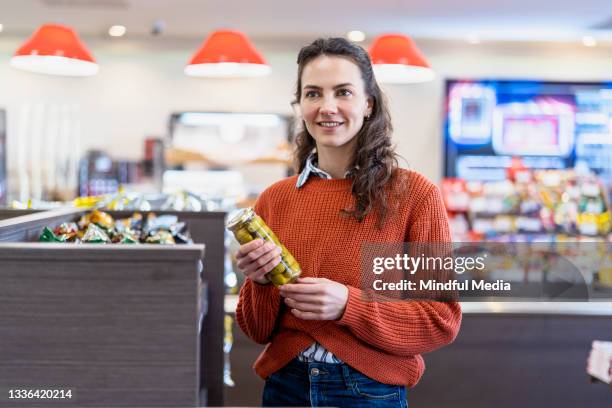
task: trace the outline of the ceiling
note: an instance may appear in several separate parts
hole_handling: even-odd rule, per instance
[[[163,21],[163,36],[170,38],[201,38],[216,28],[237,28],[255,38],[267,38],[276,39],[325,35],[343,35],[349,30],[360,29],[370,37],[385,32],[398,31],[420,38],[458,39],[474,34],[485,40],[575,40],[587,33],[606,40],[612,40],[612,11],[609,0],[568,1],[564,0],[514,0],[510,1],[472,0],[312,0],[305,1],[284,0],[14,0],[0,0],[0,22],[5,27],[2,36],[27,35],[43,22],[58,22],[73,26],[83,36],[103,36],[110,25],[121,24],[127,27],[127,35],[136,37],[149,36],[156,21]]]

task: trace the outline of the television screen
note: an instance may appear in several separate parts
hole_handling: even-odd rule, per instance
[[[536,169],[560,169],[577,167],[588,168],[597,174],[608,186],[612,185],[612,82],[595,83],[530,81],[526,80],[447,80],[444,134],[445,156],[445,176],[462,178],[468,180],[497,180],[504,179],[513,157],[519,157],[525,167]]]

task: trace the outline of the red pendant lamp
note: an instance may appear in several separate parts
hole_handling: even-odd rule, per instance
[[[44,24],[16,51],[10,62],[12,67],[38,73],[67,76],[88,76],[95,75],[98,71],[98,65],[91,54],[72,28],[57,24]]]
[[[416,83],[429,81],[434,79],[435,73],[431,68],[429,64],[412,39],[402,34],[387,34],[379,36],[375,39],[369,51],[377,80],[382,83]]]
[[[189,76],[222,78],[235,77],[252,77],[268,75],[270,68],[262,56],[254,47],[245,34],[238,31],[230,30],[219,30],[211,33],[191,59],[184,72]]]

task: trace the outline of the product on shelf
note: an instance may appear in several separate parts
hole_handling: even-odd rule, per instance
[[[241,244],[245,244],[255,239],[259,238],[272,243],[281,248],[281,261],[273,270],[266,274],[266,278],[276,286],[294,282],[298,278],[301,273],[301,267],[292,255],[287,249],[279,240],[275,234],[255,212],[252,208],[248,208],[239,211],[228,222],[226,226],[234,235],[237,240]]]
[[[95,223],[90,223],[87,228],[80,242],[87,243],[110,243],[112,242],[108,234],[103,230]]]
[[[569,275],[563,275],[563,279],[581,281],[583,285],[592,285],[596,292],[612,289],[612,257],[609,253],[612,240],[610,221],[610,212],[605,190],[595,175],[568,170],[522,171],[513,173],[513,180],[492,181],[488,182],[453,179],[444,180],[442,190],[449,215],[449,222],[455,242],[474,242],[501,243],[505,252],[501,258],[490,255],[487,274],[489,279],[502,279],[521,282],[544,282],[551,277],[550,273],[561,273],[564,268]]]
[[[512,179],[486,182],[455,179],[447,179],[443,181],[442,190],[455,239],[462,240],[480,236],[490,239],[500,235],[515,234],[539,235],[544,234],[573,236],[606,237],[611,231],[610,211],[606,199],[606,194],[600,182],[594,174],[577,172],[572,170],[559,170],[531,171],[523,170],[512,175]]]
[[[184,222],[178,222],[178,217],[174,215],[167,215],[157,216],[153,213],[149,213],[145,220],[141,213],[134,213],[130,218],[114,220],[110,214],[97,210],[95,210],[82,216],[77,223],[64,223],[52,230],[46,226],[38,240],[42,242],[96,243],[106,243],[133,244],[141,243],[156,244],[192,243]]]
[[[170,194],[163,193],[155,194],[144,194],[140,193],[126,192],[121,189],[118,193],[99,197],[91,206],[101,209],[110,210],[151,211],[151,210],[162,211],[191,211],[198,212],[211,210],[214,205],[211,201],[204,198],[194,193],[186,191],[181,191]],[[86,197],[75,200],[75,205],[78,206],[77,201],[81,200],[86,203],[92,201],[91,198]]]
[[[106,196],[96,204],[96,208],[101,208],[109,210],[137,210],[141,211],[158,210],[165,211],[169,210],[180,211],[206,211],[209,206],[208,201],[194,193],[186,191],[182,191],[169,194],[150,194],[128,193],[121,191],[119,193]]]
[[[151,193],[127,192],[121,188],[117,193],[103,195],[78,197],[70,202],[51,202],[36,200],[29,200],[22,202],[14,200],[9,207],[16,209],[48,209],[69,206],[80,208],[95,208],[110,211],[126,210],[131,211],[190,211],[194,212],[222,210],[233,206],[234,202],[223,197],[213,198],[208,198],[189,191],[179,191],[171,193]]]

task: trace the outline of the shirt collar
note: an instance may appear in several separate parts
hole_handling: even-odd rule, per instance
[[[315,175],[324,179],[332,179],[331,175],[317,167],[318,163],[318,157],[316,152],[312,152],[307,158],[306,163],[302,172],[299,176],[296,183],[296,188],[300,188],[304,185],[311,175]],[[356,166],[348,170],[345,174],[345,178],[350,177],[358,167]]]

